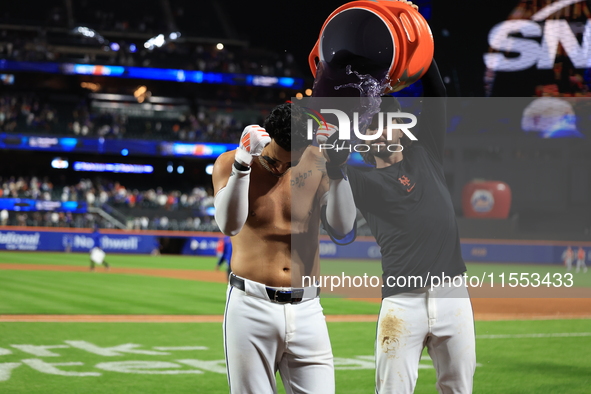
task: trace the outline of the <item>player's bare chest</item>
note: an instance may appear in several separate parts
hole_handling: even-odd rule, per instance
[[[249,196],[249,220],[260,224],[298,221],[309,216],[314,209],[318,199],[317,194],[321,179],[321,174],[314,174],[314,170],[290,170],[289,173],[278,179],[261,179],[251,184]]]

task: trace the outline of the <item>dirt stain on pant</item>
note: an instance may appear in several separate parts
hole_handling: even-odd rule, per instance
[[[395,316],[393,311],[389,311],[380,321],[380,325],[378,331],[378,343],[384,353],[385,353],[390,357],[396,357],[396,350],[399,348],[401,336],[406,333],[405,324],[403,320]]]

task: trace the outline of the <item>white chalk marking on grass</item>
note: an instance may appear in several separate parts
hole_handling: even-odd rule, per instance
[[[184,346],[170,347],[160,346],[156,346],[152,348],[157,350],[164,351],[181,351],[202,350],[207,350],[210,348],[203,346]]]
[[[362,359],[354,359],[348,358],[334,357],[334,366],[336,370],[350,370],[371,369],[375,369],[375,362],[371,361],[367,361],[359,356],[356,356]]]
[[[225,360],[209,360],[187,359],[182,360],[176,360],[176,361],[205,371],[217,373],[222,374],[226,374]]]
[[[0,382],[9,380],[11,375],[12,370],[21,365],[21,363],[0,363]]]
[[[133,344],[129,343],[111,347],[100,347],[91,343],[81,340],[67,340],[63,342],[65,342],[71,346],[92,353],[103,356],[119,356],[123,353],[129,353],[147,355],[169,355],[169,353],[155,351],[134,349],[144,345]]]
[[[11,345],[11,347],[15,348],[27,353],[40,357],[58,357],[62,355],[52,352],[47,349],[69,348],[69,345],[45,345],[47,346],[24,344],[20,345]]]
[[[180,370],[181,366],[178,364],[170,362],[154,361],[122,361],[120,362],[106,362],[97,364],[95,367],[103,370],[114,372],[137,374],[166,375],[191,374],[203,374],[203,371],[197,370]]]
[[[591,336],[591,332],[583,332],[579,333],[554,333],[522,334],[510,334],[488,335],[476,335],[476,339],[502,339],[525,338],[542,338],[565,337],[584,337]]]
[[[0,349],[0,356],[12,354],[12,353],[9,349],[1,348]]]
[[[357,355],[359,356],[354,356],[359,359],[364,360],[375,362],[375,356],[373,355]]]
[[[40,372],[53,375],[68,376],[76,376],[80,377],[85,376],[101,376],[101,373],[95,372],[82,372],[64,371],[55,367],[60,366],[80,366],[85,364],[81,362],[50,363],[47,363],[40,359],[26,359],[21,361],[28,365],[32,368]]]

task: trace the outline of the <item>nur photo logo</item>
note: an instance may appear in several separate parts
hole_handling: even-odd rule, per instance
[[[328,129],[336,126],[326,123],[321,114],[331,114],[336,117],[338,124],[337,128],[338,138],[342,144],[319,143],[319,151],[332,149],[363,153],[370,150],[373,145],[378,151],[383,149],[392,152],[399,152],[403,150],[403,145],[396,143],[389,144],[385,143],[370,143],[377,140],[383,135],[385,129],[387,142],[393,140],[393,130],[401,130],[410,140],[414,141],[418,140],[410,130],[417,124],[417,118],[414,114],[405,112],[379,112],[374,115],[377,120],[377,127],[374,132],[369,132],[360,127],[360,117],[359,112],[352,112],[353,121],[347,113],[341,110],[335,109],[321,109],[318,116],[307,120],[307,138],[312,141],[314,137],[314,121]],[[349,144],[345,142],[351,140],[351,127],[353,130],[354,136],[365,143]],[[409,122],[404,122],[404,120],[409,120]]]

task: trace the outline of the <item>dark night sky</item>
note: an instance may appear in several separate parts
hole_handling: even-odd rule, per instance
[[[322,25],[330,13],[347,1],[336,1],[332,0],[326,1],[281,1],[259,0],[255,2],[245,2],[239,3],[229,0],[224,0],[225,4],[231,4],[231,7],[225,7],[238,33],[246,36],[240,38],[247,39],[252,46],[268,48],[277,51],[287,51],[293,54],[304,73],[308,73],[307,57],[319,35]]]
[[[432,7],[429,22],[435,41],[435,57],[443,76],[451,81],[447,92],[453,95],[480,96],[484,93],[483,86],[484,66],[483,55],[488,49],[488,32],[495,24],[504,20],[521,0],[499,0],[495,2],[479,2],[477,6],[472,0],[457,0],[452,4],[431,0]],[[258,0],[254,2],[235,3],[231,0],[222,0],[227,13],[240,37],[249,41],[253,47],[261,47],[280,52],[288,51],[292,53],[306,77],[312,78],[307,61],[308,56],[319,35],[321,27],[327,18],[335,9],[348,2],[340,0],[308,0],[284,1]]]
[[[320,30],[327,17],[336,9],[349,1],[335,0],[314,1],[310,0],[284,1],[280,2],[268,0],[258,0],[254,2],[248,2],[236,3],[231,0],[224,0],[225,9],[237,32],[253,46],[262,47],[276,51],[287,51],[293,54],[303,73],[308,77],[312,78],[307,61],[310,52],[319,36]],[[438,42],[438,37],[441,27],[437,25],[438,21],[448,22],[451,26],[461,24],[460,19],[468,24],[475,23],[482,23],[481,18],[467,18],[452,9],[432,1],[432,17],[429,22],[436,39],[436,48],[443,49],[445,42]],[[453,58],[447,50],[441,50],[442,54],[438,60],[440,67]],[[476,12],[473,7],[462,7],[469,15],[471,9]],[[513,3],[518,0],[499,0],[506,3]],[[469,0],[458,0],[465,3]],[[461,32],[463,37],[469,36]],[[470,44],[462,42],[458,45]]]

